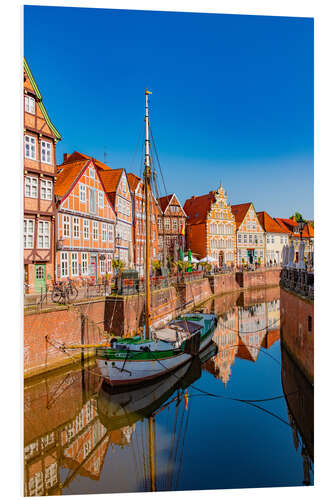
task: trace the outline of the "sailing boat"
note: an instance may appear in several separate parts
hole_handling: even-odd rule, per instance
[[[192,358],[197,355],[211,342],[217,322],[217,318],[214,314],[194,313],[184,314],[169,323],[166,327],[156,330],[151,325],[150,259],[151,181],[150,152],[148,95],[152,93],[146,90],[145,95],[145,156],[144,167],[145,223],[146,232],[145,239],[145,326],[144,337],[137,336],[132,338],[116,338],[112,339],[109,346],[97,347],[96,352],[97,364],[103,377],[112,385],[130,385],[145,382],[164,375],[178,368],[186,363]]]

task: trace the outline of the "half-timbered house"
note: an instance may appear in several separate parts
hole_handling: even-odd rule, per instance
[[[56,144],[61,138],[60,134],[51,121],[44,105],[42,96],[26,60],[24,59],[24,189],[24,275],[25,283],[28,287],[29,292],[38,292],[54,280],[54,259],[55,253],[54,230],[56,211],[54,201],[54,180],[56,173]]]
[[[261,225],[252,202],[240,204],[231,206],[232,212],[235,218],[236,226],[236,232],[237,236],[236,240],[237,252],[237,264],[264,264],[265,260],[265,251],[264,230]]]
[[[132,228],[134,265],[140,276],[143,276],[144,271],[145,251],[145,223],[146,219],[145,212],[144,187],[143,180],[131,172],[127,176],[128,181],[132,198],[133,216],[133,221]],[[158,239],[157,220],[161,212],[154,196],[152,194],[151,199],[151,260],[153,261],[158,259]]]
[[[93,158],[67,162],[59,166],[55,187],[55,193],[58,212],[56,233],[57,237],[57,257],[56,280],[90,278],[96,281],[107,273],[112,273],[112,262],[115,252],[115,235],[116,215],[106,193],[100,176],[101,170],[97,168]]]
[[[165,266],[169,256],[178,259],[181,242],[181,231],[186,221],[186,214],[175,193],[158,198],[158,203],[161,210],[158,219],[158,230],[159,258]]]

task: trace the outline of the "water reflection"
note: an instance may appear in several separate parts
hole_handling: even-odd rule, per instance
[[[24,484],[26,496],[142,491],[298,485],[313,483],[313,391],[283,348],[281,353],[279,339],[279,288],[243,294],[233,294],[215,299],[205,306],[206,310],[214,311],[220,315],[213,342],[198,359],[182,367],[165,379],[127,391],[116,390],[103,381],[94,365],[49,377],[27,385],[25,389]],[[247,402],[259,398],[267,400],[259,404]],[[267,401],[279,394],[285,397]]]

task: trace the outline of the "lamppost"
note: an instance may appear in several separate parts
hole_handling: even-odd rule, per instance
[[[303,232],[306,224],[306,221],[303,220],[302,215],[298,221],[298,225],[300,232],[300,238],[299,253],[300,255],[300,245],[301,245],[303,240],[302,239]],[[300,266],[304,266],[304,251],[302,251],[303,262],[302,265],[299,261],[299,264]],[[302,268],[304,267],[300,267]]]

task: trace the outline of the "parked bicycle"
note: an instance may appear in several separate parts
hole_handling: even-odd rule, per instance
[[[70,301],[71,300],[75,300],[75,299],[78,295],[78,291],[73,283],[73,281],[69,279],[68,282],[56,282],[54,285],[52,292],[52,301],[58,303],[62,302],[66,303]]]

